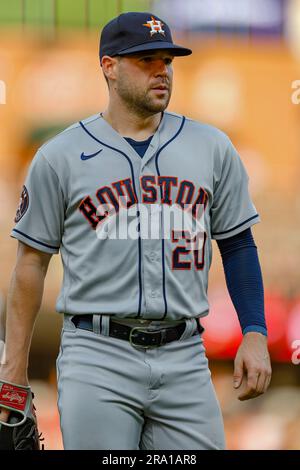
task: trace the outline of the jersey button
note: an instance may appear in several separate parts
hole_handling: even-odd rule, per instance
[[[156,261],[156,256],[155,252],[151,252],[150,255],[150,261],[152,262]]]
[[[155,290],[152,290],[151,293],[151,297],[154,298],[158,295],[157,294]]]

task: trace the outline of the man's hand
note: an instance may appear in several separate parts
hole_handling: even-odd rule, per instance
[[[234,374],[233,378],[234,382],[234,388],[237,389],[243,385],[241,392],[238,396],[238,399],[242,401],[257,397],[265,392],[269,386],[272,372],[271,367],[270,358],[267,345],[267,338],[262,333],[250,332],[244,335],[243,340],[238,350],[234,364]]]
[[[10,411],[4,408],[0,407],[0,423],[2,422],[6,423],[8,420],[10,413]]]

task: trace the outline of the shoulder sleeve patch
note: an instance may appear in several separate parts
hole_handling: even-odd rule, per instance
[[[24,184],[21,194],[19,204],[16,214],[15,219],[15,223],[19,222],[26,212],[28,208],[29,204],[29,196],[28,191],[25,185]]]

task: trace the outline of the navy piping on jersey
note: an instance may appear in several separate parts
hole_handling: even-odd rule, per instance
[[[93,139],[102,145],[106,147],[119,153],[126,158],[130,166],[131,171],[134,191],[138,203],[138,199],[135,185],[134,172],[132,163],[130,159],[124,152],[101,141],[92,134],[84,125],[81,120],[79,123],[84,131]],[[142,292],[142,288],[141,265],[141,248],[140,225],[140,213],[141,212],[137,211],[138,221],[139,221],[138,228],[139,236],[138,240],[139,260],[138,272],[139,274],[139,293],[138,314],[137,318],[141,315]]]
[[[259,216],[257,213],[256,215],[255,215],[239,224],[225,231],[219,232],[214,232],[213,235],[219,235],[228,233],[240,227],[246,223],[250,221]]]
[[[38,244],[46,247],[51,249],[58,250],[59,250],[59,247],[52,246],[45,243],[39,241],[18,230],[17,229],[13,229],[14,232],[18,233],[28,239]]]
[[[165,271],[165,250],[164,239],[162,236],[162,260],[163,282],[163,293],[165,308],[164,317],[163,315],[162,320],[166,317],[168,309],[167,302],[166,294]],[[183,128],[186,118],[183,116],[181,124],[179,129],[174,136],[161,147],[158,151],[155,158],[155,163],[158,176],[160,176],[160,173],[158,163],[158,159],[160,154],[171,142],[177,138],[177,137],[181,132]],[[162,234],[163,232],[163,220],[162,211],[161,213],[161,218]],[[161,200],[163,196],[162,191],[162,185],[160,188]]]

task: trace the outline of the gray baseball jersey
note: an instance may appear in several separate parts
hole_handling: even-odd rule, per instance
[[[237,152],[227,136],[215,128],[166,111],[143,159],[139,156],[127,141],[120,135],[98,114],[73,125],[42,146],[33,160],[24,186],[12,236],[36,249],[53,254],[61,252],[64,270],[63,284],[57,303],[57,311],[72,314],[100,313],[125,317],[172,320],[205,316],[209,310],[207,296],[208,274],[212,257],[211,240],[230,237],[258,222],[259,217],[248,193],[248,176]],[[143,229],[146,222],[141,207],[166,209],[175,206],[184,212],[185,205],[189,205],[194,216],[199,204],[202,208],[203,231],[201,248],[191,249],[186,232],[174,230],[171,223],[169,237],[158,236],[142,237]],[[120,213],[134,211],[130,221],[136,222],[135,237],[101,237],[99,229]],[[162,210],[155,224],[161,229],[164,222]],[[107,210],[106,203],[115,209],[114,215]],[[156,217],[153,210],[150,217]]]

